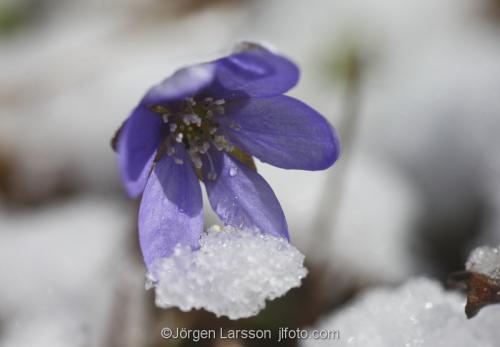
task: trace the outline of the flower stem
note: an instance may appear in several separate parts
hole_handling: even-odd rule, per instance
[[[334,232],[343,198],[343,190],[349,166],[350,158],[354,146],[360,119],[362,68],[363,68],[359,50],[351,47],[344,58],[342,65],[345,84],[342,111],[342,118],[338,128],[342,145],[342,151],[340,160],[336,164],[334,170],[329,171],[325,184],[322,195],[319,200],[319,206],[317,214],[314,220],[314,229],[317,242],[313,247],[323,259],[319,260],[325,262],[331,248],[332,236]]]

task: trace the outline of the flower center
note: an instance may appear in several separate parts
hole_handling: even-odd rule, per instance
[[[183,145],[187,151],[196,169],[201,169],[203,163],[201,157],[206,154],[207,160],[211,167],[208,176],[209,179],[215,179],[216,177],[211,158],[208,150],[213,146],[219,151],[225,151],[230,152],[235,148],[229,141],[227,136],[220,127],[216,119],[216,115],[224,115],[225,111],[225,100],[207,97],[202,100],[196,100],[193,98],[187,98],[171,108],[161,105],[152,106],[151,110],[161,116],[164,122],[168,127],[168,133],[158,152],[157,160],[164,154],[174,157],[174,162],[180,165],[184,163],[182,159],[176,155],[176,145],[179,144]]]

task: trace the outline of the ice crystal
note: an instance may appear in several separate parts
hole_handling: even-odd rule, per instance
[[[471,272],[482,274],[496,280],[500,280],[500,246],[496,248],[486,246],[485,246],[474,249],[470,254],[466,264],[466,269]]]
[[[497,327],[500,316],[500,309],[493,306],[475,320],[468,321],[463,314],[464,299],[455,293],[445,292],[439,283],[425,278],[411,280],[397,289],[376,289],[371,291],[315,328],[315,329],[340,330],[340,340],[334,342],[335,346],[406,347],[424,346],[429,347],[445,347],[449,346],[460,347],[478,346],[487,347],[497,346],[500,339],[500,333]],[[331,340],[305,340],[302,345],[306,347],[327,346],[333,345]]]
[[[147,287],[155,287],[156,305],[163,308],[177,307],[184,311],[203,308],[214,313],[218,316],[226,316],[232,319],[237,319],[255,315],[265,307],[265,301],[274,299],[283,295],[292,288],[300,286],[301,281],[308,272],[303,266],[304,256],[284,238],[263,234],[255,229],[239,229],[228,226],[224,228],[216,226],[210,228],[202,236],[199,250],[192,250],[186,246],[177,246],[171,257],[166,258],[155,264],[152,272],[148,273]]]

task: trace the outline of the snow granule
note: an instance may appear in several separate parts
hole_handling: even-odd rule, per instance
[[[219,316],[226,316],[233,320],[253,316],[265,307],[266,299],[271,300],[283,295],[289,290],[300,285],[307,272],[303,265],[304,256],[285,239],[263,234],[257,230],[239,229],[228,226],[224,228],[215,226],[210,228],[201,236],[200,249],[192,250],[188,247],[177,246],[171,257],[162,259],[148,275],[146,288],[155,287],[156,305],[163,308],[177,307],[184,311],[203,308]]]
[[[400,287],[395,289],[389,288],[373,289],[353,302],[344,309],[329,317],[313,329],[328,330],[338,330],[340,334],[340,340],[302,340],[302,346],[307,347],[325,346],[390,347],[415,347],[419,346],[432,347],[468,347],[472,346],[491,347],[497,346],[500,339],[500,332],[497,325],[500,320],[500,307],[492,306],[484,309],[484,314],[468,321],[464,313],[464,298],[455,293],[445,291],[438,282],[424,278],[410,280]]]
[[[476,248],[472,251],[466,263],[466,269],[469,271],[485,275],[493,279],[500,280],[500,246],[496,248],[486,246]]]

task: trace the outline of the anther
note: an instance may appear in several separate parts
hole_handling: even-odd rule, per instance
[[[235,122],[231,122],[229,126],[231,128],[235,130],[235,131],[239,131],[241,130],[241,126]]]
[[[197,155],[196,154],[192,154],[191,157],[192,160],[194,165],[197,169],[199,169],[203,166],[201,158]]]
[[[148,108],[152,111],[156,113],[164,114],[168,114],[169,113],[169,109],[161,105],[154,105]]]
[[[167,155],[172,156],[174,153],[175,155],[176,150],[175,147],[168,147],[167,150]]]

